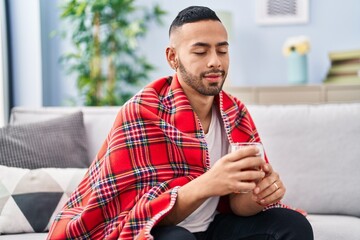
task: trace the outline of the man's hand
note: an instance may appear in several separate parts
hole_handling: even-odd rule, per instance
[[[253,191],[256,187],[256,182],[263,178],[265,176],[265,172],[257,170],[266,162],[260,157],[256,156],[259,150],[255,147],[249,147],[230,153],[219,159],[209,171],[203,175],[207,177],[207,184],[210,196],[221,196],[233,193],[237,193]]]
[[[282,182],[279,177],[279,174],[274,171],[271,165],[267,163],[262,166],[262,169],[265,173],[265,177],[260,181],[255,189],[254,188],[253,195],[252,199],[262,206],[264,206],[275,203],[281,200],[285,194],[286,190]]]
[[[175,225],[182,221],[200,206],[204,201],[210,197],[227,195],[228,194],[248,191],[248,194],[236,194],[239,195],[245,195],[252,194],[252,192],[257,186],[256,182],[265,177],[265,172],[258,170],[266,163],[261,157],[257,157],[259,150],[255,147],[248,147],[226,155],[217,161],[211,169],[205,173],[179,188],[177,200],[173,208],[158,224],[161,225]],[[251,201],[257,210],[262,208],[249,197],[249,202]]]

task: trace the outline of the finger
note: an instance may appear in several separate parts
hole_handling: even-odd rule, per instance
[[[270,175],[273,171],[273,170],[272,166],[268,163],[267,163],[262,166],[262,170],[267,174],[265,175]]]
[[[248,171],[244,171],[238,172],[237,177],[238,181],[259,181],[259,179],[262,179],[265,175],[265,173],[261,171],[257,170],[246,170]]]
[[[239,181],[235,186],[233,190],[234,193],[248,193],[252,191],[253,191],[253,190],[256,186],[257,185],[253,182],[251,182]]]
[[[281,188],[277,190],[277,191],[270,195],[264,198],[259,200],[258,203],[263,206],[264,206],[275,203],[281,200],[283,197],[285,193],[285,189],[283,188]]]
[[[259,149],[255,146],[251,146],[247,147],[241,148],[224,156],[225,159],[229,161],[237,161],[246,157],[255,156],[259,154]]]
[[[265,191],[265,190],[269,190],[266,188],[268,188],[275,182],[280,182],[282,182],[281,181],[278,174],[276,172],[272,172],[269,176],[265,171],[265,178],[263,178],[261,182],[259,182],[257,187],[254,192],[255,194],[259,194]],[[279,187],[279,184],[277,183],[278,185]],[[282,186],[282,183],[281,184]]]
[[[257,190],[255,187],[254,191],[254,194],[256,198],[255,201],[259,201],[268,197],[282,189],[284,190],[285,189],[281,181],[279,180],[272,182],[272,184],[268,185],[268,187],[261,191],[257,193],[256,194]]]
[[[257,181],[260,179],[262,179],[264,177],[265,173],[261,171],[246,171],[242,172],[240,172],[239,171],[238,184],[234,193],[247,193],[251,192],[255,189]]]
[[[263,165],[265,161],[260,157],[256,157],[252,156],[254,157],[248,157],[244,158],[239,161],[236,161],[232,162],[232,168],[238,171],[253,170],[261,170],[261,166]]]

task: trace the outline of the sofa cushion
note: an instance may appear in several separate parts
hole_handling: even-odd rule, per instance
[[[340,240],[350,240],[360,239],[360,218],[355,217],[351,216],[335,215],[318,215],[312,214],[307,217],[312,226],[314,233],[314,239],[319,240],[329,240],[333,239]]]
[[[33,170],[28,169],[0,166],[0,234],[9,233],[36,232],[40,232],[47,231],[56,214],[64,205],[85,174],[87,170],[86,168],[42,168]]]
[[[287,190],[284,200],[289,205],[303,209],[310,213],[354,215],[360,217],[360,210],[359,206],[360,192],[358,188],[360,163],[360,103],[352,104],[293,105],[285,106],[278,105],[268,106],[253,106],[249,108],[263,142],[266,153],[275,170],[279,172]]]
[[[14,107],[11,112],[10,124],[20,124],[43,121],[55,118],[71,113],[75,111],[81,111],[83,114],[85,128],[87,137],[89,161],[90,162],[94,159],[96,155],[111,129],[113,123],[120,108],[119,106],[107,106],[97,107],[91,106],[93,107],[40,107],[36,108],[20,107]]]
[[[47,238],[48,233],[24,233],[22,234],[14,234],[0,235],[0,240],[46,240]]]
[[[34,123],[15,125],[9,125],[0,129],[0,165],[32,169],[44,167],[57,167],[64,168],[69,167],[82,168],[90,166],[87,150],[86,133],[85,131],[82,112],[76,112],[71,114],[51,120]]]

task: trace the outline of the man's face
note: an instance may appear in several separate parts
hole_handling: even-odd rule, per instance
[[[186,93],[188,91],[203,95],[210,96],[217,95],[221,90],[227,74],[229,64],[229,60],[227,36],[227,32],[221,22],[209,20],[192,23],[188,23],[175,30],[171,37],[171,42],[176,52],[175,58],[178,64],[178,68],[177,71],[179,80]]]

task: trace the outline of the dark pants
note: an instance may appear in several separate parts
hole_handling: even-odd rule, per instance
[[[177,226],[155,227],[151,232],[155,239],[156,240],[313,240],[313,233],[311,225],[303,215],[295,211],[288,209],[274,208],[249,217],[240,217],[233,214],[218,214],[205,232],[192,233],[185,229]]]

